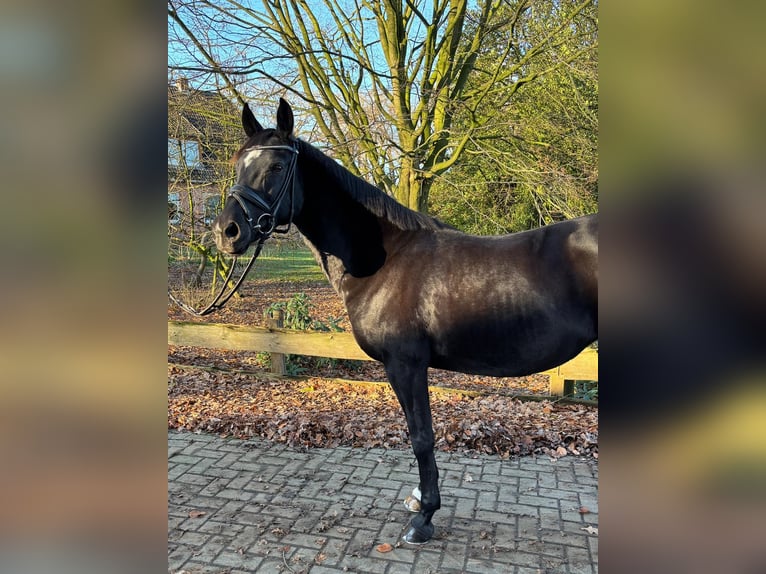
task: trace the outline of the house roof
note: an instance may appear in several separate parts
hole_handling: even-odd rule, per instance
[[[235,104],[220,92],[193,89],[185,79],[181,78],[175,82],[168,84],[168,139],[198,142],[200,147],[198,162],[188,168],[181,168],[168,161],[168,179],[172,181],[177,180],[186,180],[192,183],[211,183],[221,178],[221,175],[229,170],[228,160],[241,143],[242,133],[238,110]]]
[[[220,179],[220,175],[215,168],[205,164],[199,164],[189,169],[182,168],[169,164],[167,167],[168,181],[185,181],[192,184],[204,184],[213,183]]]
[[[200,90],[190,88],[187,81],[181,79],[168,84],[168,138],[197,141],[203,144],[237,143],[241,137],[238,111],[234,104],[220,92]]]

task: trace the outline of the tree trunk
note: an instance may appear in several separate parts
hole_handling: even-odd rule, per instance
[[[428,196],[433,180],[424,178],[420,172],[414,168],[413,160],[405,159],[402,163],[402,167],[398,184],[394,191],[395,197],[399,203],[413,210],[424,213],[428,212]]]

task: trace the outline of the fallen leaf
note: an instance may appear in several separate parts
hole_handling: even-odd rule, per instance
[[[579,508],[579,513],[582,514],[587,514],[591,512],[589,509],[583,506]]]
[[[193,510],[188,513],[189,518],[197,518],[206,515],[206,512],[198,510]]]
[[[529,447],[533,445],[534,441],[530,436],[526,435],[522,438],[522,443],[525,447]]]
[[[598,528],[595,528],[591,526],[587,526],[589,527],[581,528],[581,530],[584,530],[590,534],[593,534],[598,535]]]
[[[393,546],[388,543],[384,543],[379,545],[376,548],[377,551],[381,553],[385,553],[389,552],[393,550]]]

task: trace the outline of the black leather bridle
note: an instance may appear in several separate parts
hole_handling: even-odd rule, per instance
[[[267,201],[252,188],[243,184],[236,184],[230,187],[227,196],[235,199],[243,209],[246,218],[252,232],[258,236],[260,241],[264,241],[273,233],[287,233],[290,229],[294,213],[294,204],[295,171],[297,162],[298,150],[295,145],[274,145],[272,146],[253,146],[247,150],[273,150],[277,149],[291,151],[292,155],[281,187],[271,203]],[[276,214],[287,194],[288,188],[290,192],[290,215],[286,227],[279,229],[276,224]],[[256,218],[250,210],[253,205],[263,210],[263,213]]]
[[[258,239],[254,253],[238,279],[229,292],[225,293],[227,286],[231,281],[238,258],[234,257],[227,275],[219,292],[210,304],[200,311],[194,308],[175,297],[169,288],[169,296],[179,307],[196,316],[203,316],[222,308],[231,297],[236,293],[262,249],[263,243],[274,233],[284,234],[290,230],[294,214],[294,200],[295,174],[298,152],[297,145],[252,146],[249,150],[260,150],[273,149],[288,150],[292,153],[285,177],[279,190],[271,203],[264,199],[252,188],[243,184],[231,185],[226,197],[233,197],[242,208],[251,230]],[[286,227],[278,228],[276,222],[276,214],[290,189],[290,214]],[[262,209],[263,213],[256,218],[251,210],[252,205]]]

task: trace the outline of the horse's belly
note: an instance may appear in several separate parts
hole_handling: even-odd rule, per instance
[[[492,359],[485,361],[480,357],[469,358],[463,357],[434,357],[430,363],[430,367],[468,374],[497,377],[519,377],[542,372],[563,363],[577,354],[576,352],[573,356],[561,360],[526,362],[507,362]]]
[[[475,375],[502,377],[524,376],[545,371],[561,364],[577,355],[586,345],[570,353],[539,357],[515,357],[511,354],[501,355],[478,355],[468,356],[464,355],[438,356],[433,356],[430,365],[431,367]]]
[[[564,336],[557,334],[532,340],[510,337],[494,337],[489,339],[480,337],[462,338],[449,342],[435,340],[431,352],[430,366],[437,368],[472,374],[490,376],[524,376],[544,371],[555,367],[573,358],[596,339],[595,335],[584,331],[568,333]]]

